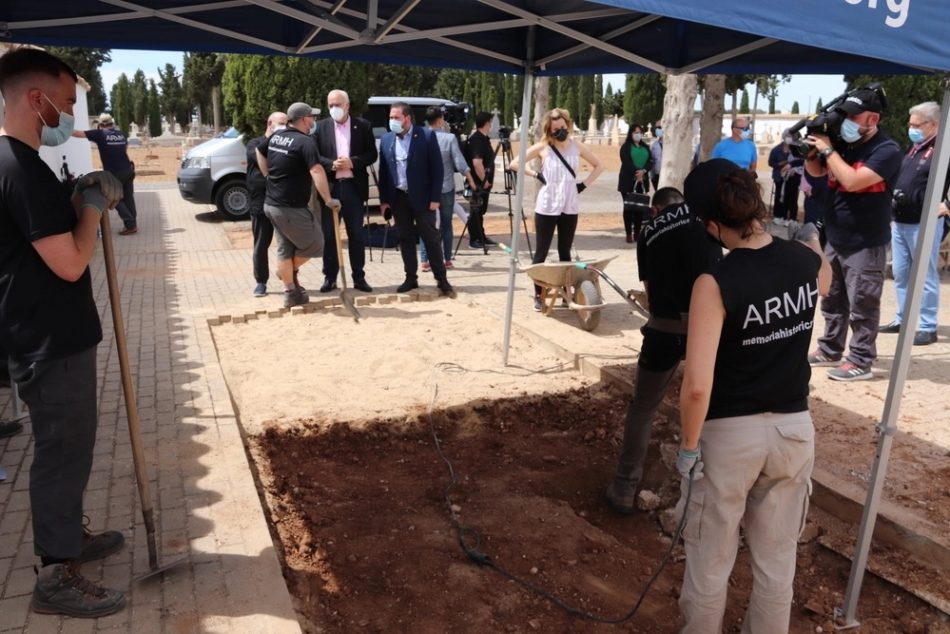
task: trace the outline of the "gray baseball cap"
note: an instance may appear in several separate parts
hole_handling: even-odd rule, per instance
[[[315,116],[319,114],[320,110],[312,107],[306,103],[302,102],[296,102],[289,106],[287,112],[288,120],[291,122],[307,116]]]

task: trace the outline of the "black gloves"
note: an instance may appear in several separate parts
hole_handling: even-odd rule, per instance
[[[392,219],[393,216],[391,207],[388,207],[383,213],[384,220],[388,221]]]
[[[542,185],[547,185],[547,182],[542,172],[536,172],[535,177]]]
[[[582,193],[588,187],[582,182],[576,184],[577,190],[578,193]]]

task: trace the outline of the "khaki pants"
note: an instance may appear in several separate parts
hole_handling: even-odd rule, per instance
[[[814,429],[808,411],[789,414],[762,414],[706,421],[700,440],[705,477],[693,483],[684,532],[686,563],[680,605],[684,619],[683,634],[717,634],[721,632],[729,578],[738,550],[740,523],[743,523],[752,561],[753,588],[741,632],[748,634],[777,634],[788,632],[796,558],[797,540],[804,526],[811,486],[810,477],[814,461]],[[688,482],[683,481],[684,497]]]

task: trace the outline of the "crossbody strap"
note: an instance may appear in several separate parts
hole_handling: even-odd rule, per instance
[[[574,179],[576,179],[576,173],[571,167],[563,156],[559,151],[554,144],[549,144],[549,146],[554,152]]]

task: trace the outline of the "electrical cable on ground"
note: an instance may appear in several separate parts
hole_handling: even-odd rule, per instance
[[[458,544],[465,554],[476,564],[491,568],[504,577],[520,585],[527,590],[547,600],[573,616],[595,622],[609,624],[619,624],[631,619],[638,611],[649,591],[669,562],[673,551],[681,536],[692,491],[694,479],[689,477],[683,514],[680,518],[670,544],[657,569],[652,575],[633,606],[625,615],[617,618],[603,617],[570,605],[538,586],[500,566],[486,553],[481,550],[482,537],[477,529],[462,523],[457,512],[453,507],[450,496],[452,490],[459,484],[451,462],[442,449],[442,445],[435,428],[433,412],[438,393],[438,384],[435,378],[439,370],[448,373],[482,372],[504,374],[512,373],[495,370],[469,370],[458,364],[449,362],[442,362],[434,365],[431,372],[432,395],[427,408],[427,420],[436,451],[445,465],[450,477],[449,483],[443,490],[443,499],[450,516],[451,523],[456,530]],[[521,368],[527,375],[549,371],[535,372]]]

